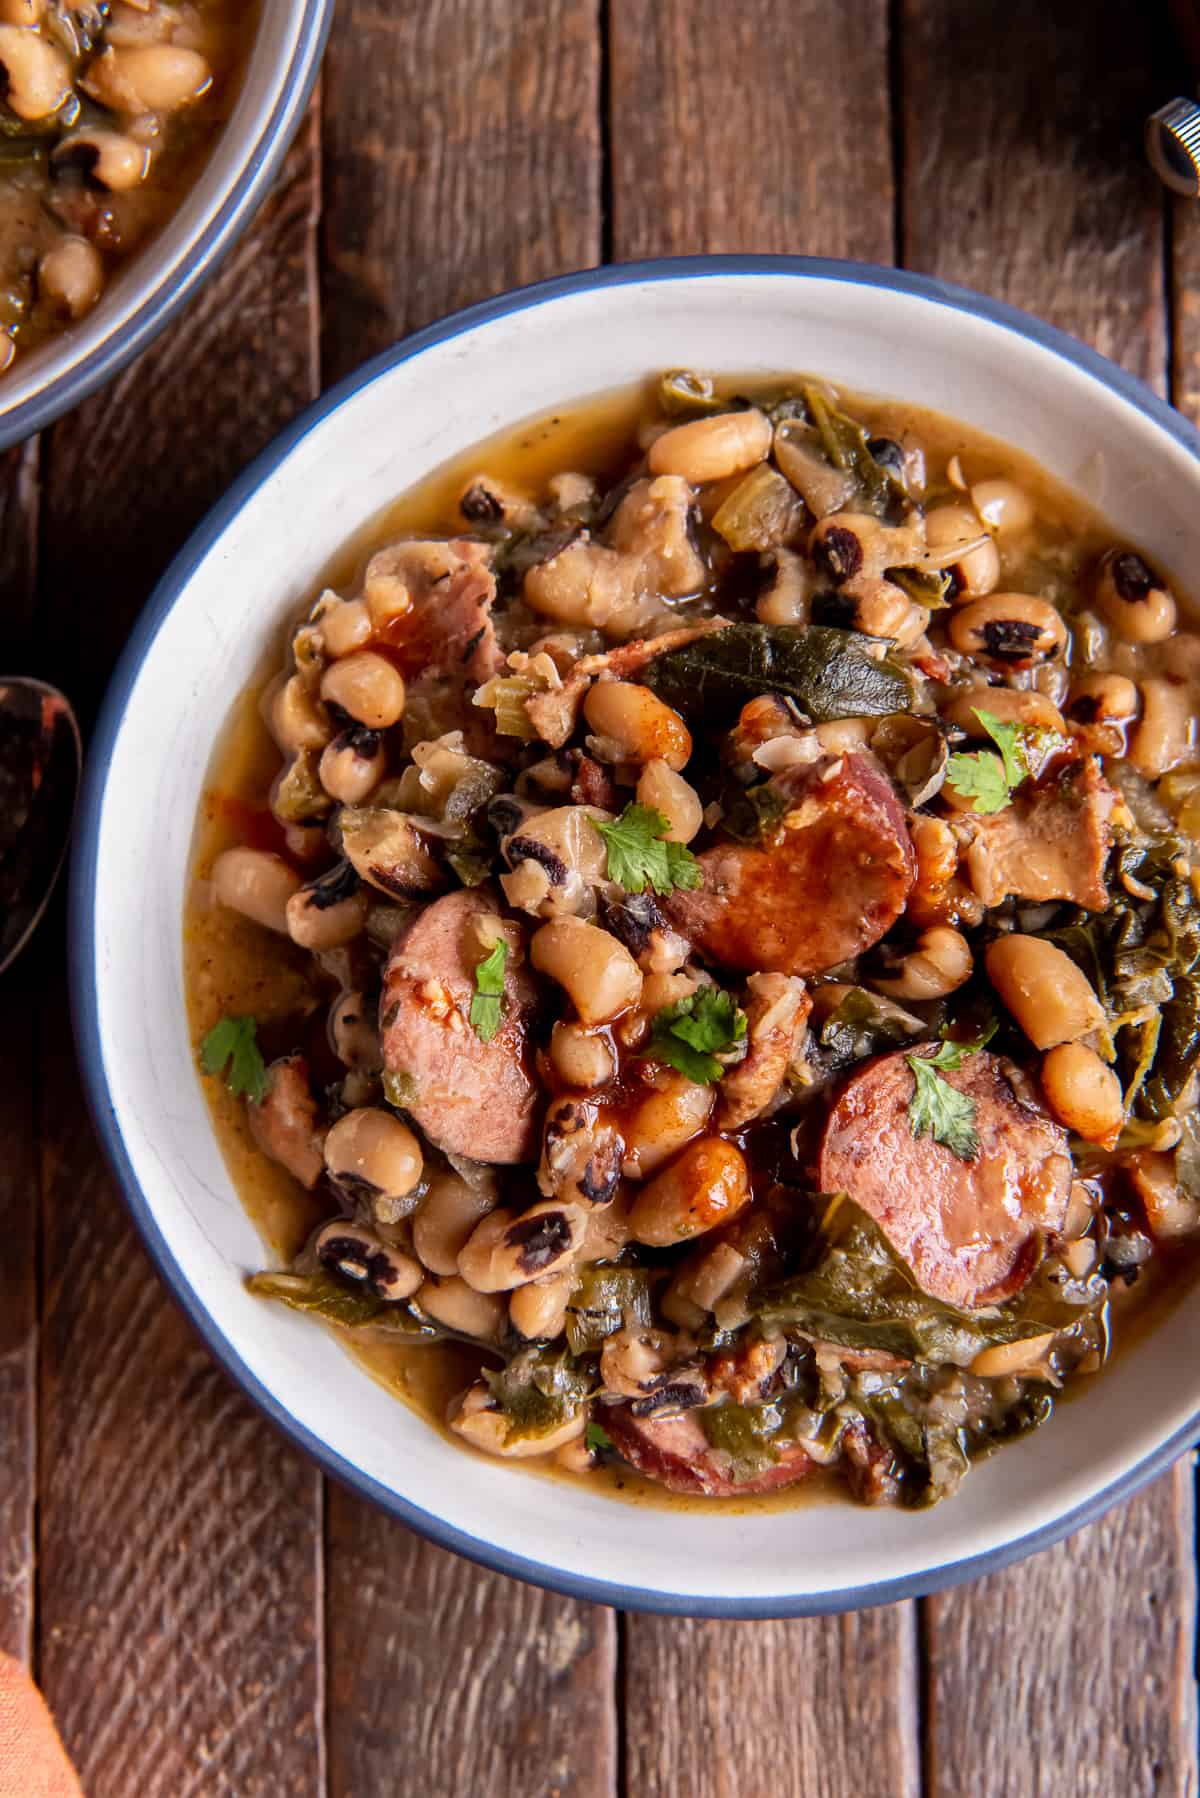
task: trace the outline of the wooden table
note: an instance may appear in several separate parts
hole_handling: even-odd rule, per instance
[[[732,1625],[624,1616],[510,1583],[434,1549],[320,1477],[229,1387],[153,1276],[85,1122],[69,1038],[60,921],[0,989],[0,1643],[31,1660],[93,1798],[491,1798],[492,1794],[714,1798],[1134,1798],[1195,1793],[1193,1475],[1185,1462],[1105,1520],[1024,1566],[928,1601],[826,1620]],[[131,371],[43,437],[0,460],[0,585],[7,611],[5,663],[61,681],[90,718],[120,644],[165,562],[240,468],[320,389],[416,325],[512,285],[607,259],[704,250],[796,251],[898,262],[975,285],[1053,319],[1200,414],[1200,209],[1169,205],[1138,156],[1139,119],[1185,81],[1154,0],[473,0],[340,0],[321,91],[275,195],[213,286]]]

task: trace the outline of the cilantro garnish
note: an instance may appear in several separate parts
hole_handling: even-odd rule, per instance
[[[668,819],[655,809],[632,802],[613,823],[591,821],[607,846],[607,876],[631,893],[640,894],[649,886],[658,894],[666,894],[677,888],[695,888],[701,884],[702,874],[696,860],[684,844],[665,840],[670,827]]]
[[[485,1043],[490,1042],[498,1032],[502,1020],[505,969],[509,946],[503,938],[499,938],[486,958],[477,964],[475,970],[475,991],[470,1008],[470,1022],[478,1037]]]
[[[589,1422],[586,1427],[585,1434],[585,1443],[587,1448],[594,1452],[613,1449],[614,1445],[611,1437],[601,1426],[593,1422]]]
[[[972,811],[981,814],[996,813],[1011,803],[1011,792],[1026,779],[1038,775],[1051,755],[1063,746],[1064,739],[1054,730],[1015,722],[1009,723],[980,708],[973,708],[974,714],[999,750],[999,755],[991,751],[957,754],[950,758],[946,778],[947,784],[963,797],[973,799]]]
[[[243,1096],[259,1104],[269,1089],[270,1081],[265,1062],[257,1044],[257,1022],[251,1016],[224,1016],[207,1034],[200,1045],[199,1060],[201,1070],[208,1075],[220,1075],[224,1070],[227,1087],[237,1096]]]
[[[654,1018],[650,1042],[644,1053],[650,1058],[666,1062],[696,1084],[710,1084],[719,1079],[725,1070],[716,1054],[731,1049],[745,1037],[747,1026],[746,1015],[736,1005],[731,995],[716,987],[702,987],[695,993],[660,1010]]]
[[[933,1055],[909,1054],[904,1057],[915,1077],[915,1090],[908,1109],[911,1132],[916,1139],[926,1135],[951,1150],[960,1160],[971,1161],[978,1157],[980,1144],[975,1126],[976,1108],[974,1100],[951,1085],[938,1070],[957,1071],[969,1057],[980,1051],[990,1039],[996,1027],[994,1023],[981,1037],[966,1043],[944,1041]]]

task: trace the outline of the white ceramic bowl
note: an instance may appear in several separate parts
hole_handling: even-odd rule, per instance
[[[325,561],[381,506],[435,466],[502,426],[669,365],[751,372],[807,369],[879,394],[914,398],[1017,444],[1088,496],[1160,563],[1182,570],[1195,543],[1200,483],[1196,434],[1146,389],[1073,341],[992,301],[915,277],[861,266],[758,258],[651,264],[589,272],[491,302],[415,336],[337,388],[286,433],[235,486],[165,577],[124,656],[93,744],[74,870],[72,932],[79,1046],[98,1125],[136,1218],[163,1276],[223,1365],[271,1419],[333,1473],[434,1539],[507,1573],[620,1606],[737,1617],[820,1612],[912,1595],[1001,1565],[1063,1535],[1139,1485],[1200,1434],[1200,1309],[1180,1305],[1039,1432],[974,1469],[957,1498],[929,1512],[866,1510],[838,1501],[773,1515],[632,1508],[456,1449],[380,1389],[318,1327],[248,1296],[241,1280],[263,1257],[211,1132],[186,1027],[181,975],[181,916],[194,816],[220,717],[253,672],[284,614],[309,592]]]
[[[18,359],[0,381],[0,450],[27,437],[73,407],[142,350],[213,271],[264,198],[303,113],[318,68],[335,0],[261,0],[261,17],[237,103],[197,183],[160,233],[116,272],[100,303],[83,321]]]

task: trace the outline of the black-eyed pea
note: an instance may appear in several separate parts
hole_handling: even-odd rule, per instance
[[[879,576],[862,572],[843,582],[838,597],[839,610],[847,603],[852,608],[850,620],[854,628],[868,635],[888,639],[903,647],[910,647],[925,633],[929,618],[927,610],[911,600],[896,583]]]
[[[746,1160],[735,1145],[719,1137],[703,1137],[691,1143],[638,1193],[629,1215],[632,1239],[651,1247],[669,1247],[730,1222],[749,1204],[752,1196]]]
[[[635,790],[638,802],[660,813],[668,821],[667,840],[687,844],[697,835],[703,821],[703,807],[695,788],[663,759],[651,759],[642,770]]]
[[[1051,602],[1034,595],[995,592],[973,601],[952,612],[948,629],[952,646],[962,654],[981,660],[999,669],[1013,671],[1030,668],[1062,652],[1068,636],[1061,616]]]
[[[49,117],[69,98],[71,91],[71,70],[67,59],[60,50],[37,32],[9,23],[0,26],[0,82],[7,107],[21,120],[34,121]]]
[[[1065,1043],[1075,1043],[1104,1024],[1104,1011],[1086,976],[1062,949],[1044,939],[1013,932],[995,939],[985,951],[986,973],[1006,1007],[1035,1047],[1044,1051]]]
[[[587,1209],[583,1205],[544,1199],[517,1215],[508,1210],[494,1210],[477,1225],[458,1256],[458,1274],[479,1293],[508,1292],[528,1282],[561,1270],[573,1257],[582,1244],[587,1228]]]
[[[1128,760],[1139,772],[1150,779],[1156,779],[1173,768],[1192,759],[1195,755],[1197,722],[1193,688],[1178,676],[1149,676],[1140,683],[1141,715],[1129,734]]]
[[[1115,1145],[1125,1119],[1121,1084],[1116,1074],[1092,1049],[1077,1041],[1063,1043],[1049,1050],[1042,1063],[1041,1080],[1043,1091],[1051,1109],[1063,1125],[1077,1136],[1107,1148]]]
[[[346,1280],[365,1287],[378,1297],[387,1300],[404,1300],[414,1295],[422,1284],[425,1272],[413,1257],[385,1243],[371,1231],[339,1218],[324,1226],[315,1239],[314,1250],[320,1263]]]
[[[1009,1378],[1028,1374],[1043,1364],[1056,1339],[1056,1332],[1050,1331],[1035,1336],[1022,1338],[1012,1343],[993,1345],[980,1351],[970,1365],[971,1375],[983,1378]]]
[[[644,977],[629,951],[607,931],[569,915],[544,924],[531,939],[530,956],[533,966],[563,987],[585,1026],[606,1023],[639,1003]]]
[[[399,1201],[408,1199],[421,1180],[424,1156],[415,1134],[399,1117],[380,1107],[360,1107],[345,1114],[331,1128],[325,1140],[325,1165],[331,1181],[352,1198]]]
[[[926,515],[925,526],[927,551],[933,561],[950,572],[954,578],[957,598],[971,599],[989,594],[997,587],[1000,576],[1000,561],[996,546],[977,512],[964,504],[951,503],[930,508]]]
[[[973,958],[969,944],[959,931],[949,926],[933,926],[922,933],[894,976],[872,979],[871,985],[896,1001],[919,1002],[942,998],[959,989],[972,976]]]
[[[548,1111],[543,1131],[543,1147],[538,1169],[538,1187],[545,1197],[581,1205],[587,1209],[610,1206],[617,1194],[625,1142],[615,1114],[607,1107],[579,1093],[567,1093],[554,1101]]]
[[[989,734],[977,715],[982,710],[1003,723],[1017,723],[1066,735],[1066,725],[1061,712],[1048,696],[1036,690],[974,685],[956,690],[941,710],[944,720],[962,730],[974,740],[986,741]]]
[[[382,1052],[377,1021],[377,1007],[361,992],[348,990],[341,993],[331,1006],[328,1016],[328,1033],[331,1046],[342,1065],[354,1071],[377,1072],[382,1066]]]
[[[37,284],[39,297],[60,319],[75,320],[87,315],[99,298],[104,286],[104,264],[98,252],[85,238],[68,235],[60,238],[45,252],[38,265]]]
[[[593,683],[585,697],[583,707],[585,717],[593,732],[616,746],[620,760],[644,764],[658,759],[676,772],[685,767],[692,753],[692,737],[681,716],[646,687],[633,682],[601,679]]]
[[[625,1156],[621,1170],[627,1178],[642,1180],[653,1174],[672,1156],[699,1135],[707,1123],[715,1101],[715,1087],[697,1084],[671,1071],[637,1103],[625,1122]]]
[[[374,634],[374,625],[365,602],[359,599],[345,601],[341,599],[322,614],[321,629],[325,647],[329,656],[336,660],[363,649]]]
[[[808,552],[820,575],[839,587],[859,577],[879,578],[886,567],[894,563],[893,535],[873,515],[848,512],[838,512],[820,519],[810,534]]]
[[[498,1341],[507,1316],[507,1303],[502,1293],[480,1293],[458,1276],[426,1278],[414,1297],[414,1304],[430,1318],[455,1334],[486,1342]]]
[[[198,100],[212,84],[212,71],[206,59],[194,50],[165,43],[139,47],[108,48],[92,61],[80,86],[103,106],[122,114],[172,113]]]
[[[566,1324],[568,1304],[576,1279],[573,1269],[568,1268],[559,1273],[518,1287],[512,1292],[509,1302],[509,1320],[515,1330],[527,1341],[551,1341],[562,1335]]]
[[[540,1435],[511,1435],[509,1417],[496,1404],[487,1385],[480,1380],[451,1406],[448,1416],[449,1427],[476,1448],[499,1457],[524,1459],[556,1454],[585,1433],[587,1417],[586,1407],[581,1407],[558,1426]]]
[[[356,723],[377,731],[388,729],[399,721],[404,711],[406,694],[403,678],[396,667],[384,657],[370,650],[360,650],[335,661],[322,676],[320,694],[326,703],[337,707]]]
[[[237,846],[217,856],[212,869],[212,886],[217,901],[257,923],[280,934],[288,934],[288,906],[301,887],[300,877],[282,858],[267,851]]]
[[[344,946],[362,933],[371,901],[368,892],[348,863],[341,863],[327,874],[305,884],[288,899],[286,910],[287,932],[299,947],[312,951],[326,951]]]
[[[334,728],[326,710],[314,697],[298,675],[293,675],[282,681],[265,704],[268,726],[277,745],[283,754],[295,756],[306,750],[320,751],[329,743],[334,733]]]
[[[575,1022],[558,1021],[553,1027],[549,1051],[550,1059],[557,1077],[568,1087],[577,1092],[586,1092],[608,1084],[615,1076],[616,1064],[611,1043],[605,1035]]]
[[[771,448],[773,431],[769,419],[755,407],[739,411],[717,414],[675,426],[656,438],[649,451],[648,466],[653,475],[679,475],[694,486],[724,479],[763,463]]]
[[[473,1184],[452,1171],[434,1177],[413,1219],[412,1228],[413,1245],[420,1260],[431,1273],[442,1276],[457,1276],[459,1254],[481,1219],[496,1207],[495,1182],[491,1177]]]
[[[1193,1234],[1200,1228],[1200,1205],[1181,1191],[1178,1183],[1174,1155],[1152,1150],[1140,1150],[1130,1156],[1126,1165],[1131,1184],[1143,1206],[1151,1233],[1158,1240],[1170,1240]]]
[[[319,777],[326,792],[338,802],[353,806],[362,804],[380,782],[386,770],[386,754],[380,734],[365,726],[355,725],[342,732],[324,747],[319,764]]]
[[[1034,522],[1035,512],[1032,500],[1022,487],[1005,478],[997,477],[975,482],[970,489],[971,502],[980,519],[998,539],[1015,538],[1027,532]]]
[[[1094,584],[1094,600],[1097,608],[1116,633],[1127,642],[1138,644],[1159,642],[1170,636],[1177,622],[1176,602],[1168,586],[1140,555],[1133,551],[1113,549],[1104,555],[1097,566]]]
[[[1126,676],[1115,672],[1080,673],[1072,677],[1066,715],[1073,721],[1087,725],[1110,722],[1125,723],[1136,716],[1139,704],[1138,690],[1134,682]]]
[[[58,144],[52,154],[49,165],[51,177],[56,181],[81,182],[90,188],[109,193],[127,192],[135,188],[145,179],[151,159],[147,147],[129,135],[101,128],[89,128],[72,133]]]

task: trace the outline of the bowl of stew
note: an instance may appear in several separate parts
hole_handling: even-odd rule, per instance
[[[0,375],[0,446],[20,441],[78,402],[143,348],[217,264],[267,192],[311,90],[332,9],[329,0],[179,0],[8,0],[0,10]]]
[[[799,259],[717,258],[597,270],[489,302],[410,339],[322,399],[233,489],[162,582],[117,673],[90,762],[73,883],[74,994],[82,1060],[105,1144],[159,1269],[230,1374],[325,1467],[434,1539],[503,1571],[619,1605],[738,1617],[828,1611],[935,1589],[1050,1543],[1144,1481],[1196,1437],[1197,1065],[1200,1060],[1199,621],[1186,586],[1200,473],[1192,429],[1136,382],[1072,340],[978,295],[893,271]]]

